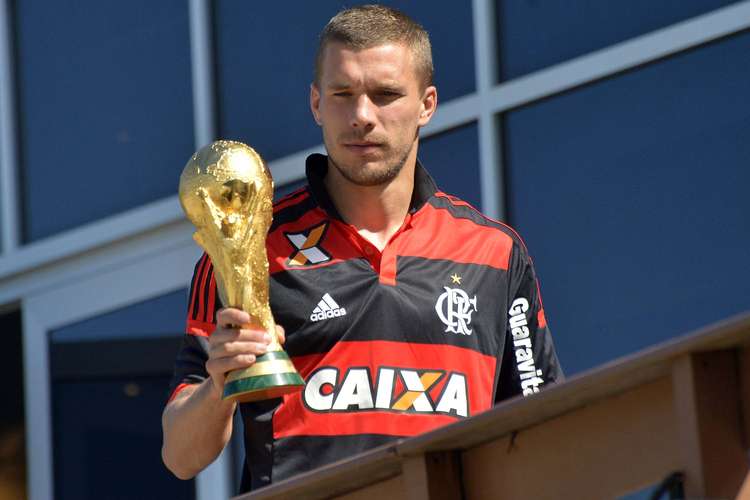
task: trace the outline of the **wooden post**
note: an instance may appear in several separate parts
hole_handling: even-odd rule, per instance
[[[750,344],[744,346],[740,351],[739,367],[740,373],[740,394],[742,407],[743,427],[743,445],[750,459]],[[748,496],[750,496],[750,482],[748,488]]]
[[[685,493],[688,498],[734,498],[738,493],[748,471],[747,458],[742,441],[743,427],[740,403],[740,391],[737,349],[719,351],[691,353],[681,357],[674,363],[672,375],[675,404],[675,421],[677,426],[685,476]]]
[[[403,482],[407,498],[414,500],[460,500],[462,496],[462,481],[460,456],[458,452],[448,451],[444,452],[431,452],[406,458],[403,465]]]

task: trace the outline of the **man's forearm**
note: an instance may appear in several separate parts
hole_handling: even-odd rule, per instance
[[[186,387],[165,409],[162,416],[163,436],[162,458],[168,469],[181,479],[190,479],[215,460],[231,437],[232,429],[232,420],[236,403],[222,401],[210,378],[201,383]]]

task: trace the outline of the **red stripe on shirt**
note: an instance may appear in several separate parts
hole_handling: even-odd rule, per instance
[[[211,278],[209,284],[209,298],[208,307],[205,318],[204,318],[207,322],[211,323],[215,321],[216,296],[217,292],[217,287],[215,278],[215,274],[212,268]]]
[[[207,337],[215,330],[216,326],[214,323],[209,323],[201,321],[196,320],[188,319],[186,325],[186,333],[192,335]]]
[[[471,220],[455,218],[446,210],[436,208],[427,203],[422,209],[413,216],[413,223],[417,232],[402,240],[396,240],[398,255],[448,260],[460,263],[485,265],[498,269],[507,270],[514,240],[505,233],[495,228],[478,225]]]
[[[443,390],[452,375],[459,381],[461,375],[465,376],[469,415],[474,415],[490,408],[492,404],[492,393],[496,363],[495,358],[469,349],[449,345],[415,344],[387,341],[344,341],[335,345],[328,353],[294,357],[293,361],[301,375],[309,381],[312,374],[323,368],[334,368],[338,370],[336,389],[340,391],[346,371],[352,367],[369,369],[371,390],[376,399],[378,368],[395,369],[395,383],[399,378],[399,369],[422,371],[442,371],[443,375],[427,393],[433,409],[437,408]],[[437,413],[376,409],[359,410],[352,408],[346,411],[314,411],[303,401],[304,391],[286,396],[273,418],[274,438],[281,438],[290,436],[376,434],[400,436],[415,435],[458,420],[459,416]],[[390,399],[392,405],[404,395],[402,390],[396,382]]]
[[[277,213],[277,212],[286,208],[297,204],[303,201],[309,197],[309,193],[300,194],[307,189],[304,187],[293,192],[279,200],[273,207],[273,213]]]
[[[168,403],[172,401],[178,394],[181,391],[187,387],[191,385],[192,384],[184,383],[180,383],[174,390],[170,396],[167,402]]]
[[[540,309],[538,312],[537,316],[538,328],[541,329],[545,328],[547,324],[546,318],[544,313],[544,309]]]
[[[198,302],[198,310],[197,319],[201,320],[205,320],[205,289],[207,285],[208,276],[213,269],[212,265],[209,260],[208,266],[206,269],[201,279],[201,284],[199,289]]]
[[[391,238],[381,254],[379,262],[379,282],[385,285],[396,286],[397,266],[397,256],[401,254],[401,247],[398,242],[402,234],[412,229],[412,214],[407,214],[403,224]]]
[[[511,226],[499,220],[489,217],[478,210],[472,205],[455,197],[442,192],[436,192],[436,196],[448,199],[454,206],[464,206],[470,208],[480,216],[489,221],[495,223],[504,227],[513,233],[519,241],[523,248],[528,253],[526,245],[523,239],[517,231]]]
[[[197,271],[193,277],[192,284],[192,294],[191,294],[188,312],[188,318],[192,318],[194,314],[194,308],[196,293],[198,293],[199,285],[198,281],[203,272],[205,266],[208,259],[208,254],[204,253],[199,261],[198,265],[196,267]]]

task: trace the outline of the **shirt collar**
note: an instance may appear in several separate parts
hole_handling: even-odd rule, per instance
[[[331,218],[343,220],[332,201],[326,189],[324,181],[328,168],[327,155],[313,154],[306,159],[306,174],[311,193],[317,204],[327,212]],[[427,201],[431,197],[438,191],[434,181],[421,163],[417,159],[415,170],[413,191],[409,209],[410,214],[417,212]]]

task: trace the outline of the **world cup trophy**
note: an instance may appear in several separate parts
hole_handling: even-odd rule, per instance
[[[240,142],[220,140],[200,149],[189,160],[180,177],[179,196],[183,210],[196,229],[193,238],[208,254],[214,267],[214,274],[220,298],[224,305],[244,310],[251,318],[250,324],[241,327],[261,328],[270,334],[272,339],[265,354],[258,356],[255,363],[247,368],[228,372],[224,387],[223,398],[243,402],[274,398],[302,389],[304,382],[279,342],[269,303],[268,263],[266,249],[266,237],[271,224],[272,212],[273,181],[265,162],[252,148]]]

